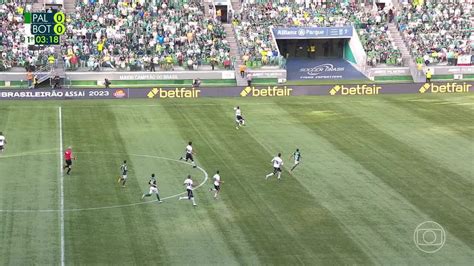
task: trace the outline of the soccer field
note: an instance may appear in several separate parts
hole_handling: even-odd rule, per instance
[[[0,154],[0,265],[63,264],[272,265],[358,264],[471,265],[474,257],[474,174],[474,96],[467,94],[447,95],[401,95],[391,96],[252,98],[220,98],[164,100],[56,101],[21,101],[0,102],[0,127],[8,141],[5,152]],[[178,200],[179,194],[185,192],[183,181],[189,173],[201,184],[194,191],[197,207],[187,200]],[[155,172],[163,203],[157,203],[154,196],[141,200],[142,194],[148,191],[148,179]],[[71,145],[76,159],[70,176],[62,173],[62,152]],[[284,162],[282,180],[264,177],[273,170],[271,159],[280,151]],[[188,141],[192,140],[198,169],[177,159],[183,154]],[[216,169],[220,171],[223,182],[219,199],[215,200],[210,190]],[[116,183],[123,159],[128,161],[129,177],[125,189]],[[248,126],[235,129],[233,108],[239,104]],[[302,151],[302,163],[290,174],[293,162],[290,157],[297,147]],[[425,228],[415,231],[418,225],[426,221],[435,221],[443,228]]]

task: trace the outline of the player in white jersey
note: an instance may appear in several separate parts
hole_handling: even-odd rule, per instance
[[[193,194],[193,187],[195,186],[193,181],[191,175],[188,175],[187,179],[184,182],[185,188],[186,186],[187,196],[177,198],[180,200],[187,199],[192,201],[194,207],[195,206],[197,206],[196,202],[195,204],[195,200]]]
[[[272,176],[276,174],[279,181],[281,177],[281,171],[282,173],[281,166],[283,165],[283,161],[281,158],[281,153],[278,153],[278,155],[272,159],[271,163],[273,163],[274,170],[273,171],[273,172],[267,175],[266,176],[265,178],[267,179]]]
[[[217,170],[215,175],[213,176],[214,184],[214,188],[210,188],[209,192],[210,191],[215,191],[214,198],[217,199],[217,197],[220,191],[220,184],[224,182],[222,181],[221,180],[221,176],[220,178],[219,170]]]
[[[245,119],[243,118],[241,110],[239,106],[235,107],[234,106],[235,113],[236,129],[239,129],[239,126],[244,126],[245,124]]]
[[[189,159],[190,160],[193,166],[193,168],[195,168],[197,167],[194,161],[193,154],[194,154],[192,144],[192,142],[189,142],[185,149],[185,157],[180,157],[179,161],[180,160],[186,159],[186,163]]]
[[[6,139],[2,132],[0,132],[0,152],[3,152],[5,148],[6,143],[7,145]]]
[[[158,203],[160,203],[162,202],[160,198],[158,189],[156,181],[155,174],[152,174],[148,183],[150,187],[149,189],[149,193],[144,193],[142,196],[142,200],[144,197],[148,197],[152,195],[152,194],[156,194],[157,199]]]

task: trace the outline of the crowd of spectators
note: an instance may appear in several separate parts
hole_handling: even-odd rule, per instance
[[[68,15],[66,35],[62,37],[61,48],[66,69],[98,70],[106,68],[128,71],[141,70],[170,70],[178,66],[187,69],[194,70],[205,64],[215,67],[231,68],[233,61],[223,25],[215,17],[204,14],[203,1],[199,0],[178,1],[166,0],[104,0],[99,2],[95,0],[76,0],[76,11]],[[395,21],[416,61],[428,64],[443,62],[454,64],[458,56],[471,53],[474,45],[473,27],[471,19],[474,15],[472,5],[459,1],[419,5],[406,5],[395,14],[390,7],[373,11],[353,2],[342,1],[330,2],[318,0],[247,0],[242,5],[242,9],[232,13],[232,22],[236,32],[243,63],[249,67],[284,64],[284,58],[280,55],[270,27],[310,26],[321,27],[354,25],[366,52],[368,64],[374,66],[381,64],[401,65],[401,52],[394,46],[387,23]],[[0,6],[0,72],[15,67],[33,68],[47,64],[54,50],[47,47],[29,47],[25,39],[25,27],[23,23],[23,13],[31,10],[31,5],[21,5],[17,0],[6,0]]]
[[[363,40],[364,47],[369,57],[368,63],[372,65],[383,63],[397,65],[401,63],[401,53],[393,44],[387,28],[388,21],[393,20],[394,14],[392,10],[387,8],[373,12],[367,10],[361,5],[354,2],[350,3],[345,1],[337,2],[308,1],[300,0],[293,1],[285,0],[260,0],[256,2],[251,0],[244,3],[241,12],[235,12],[233,22],[241,50],[243,61],[257,62],[264,64],[278,62],[277,57],[276,43],[272,36],[270,25],[283,27],[296,26],[335,27],[346,26],[354,24]]]
[[[394,44],[391,40],[388,29],[387,25],[368,24],[365,28],[359,30],[359,35],[362,43],[367,55],[367,64],[374,67],[380,64],[385,64],[395,66],[402,66],[402,56],[400,51]]]
[[[243,63],[249,66],[257,67],[261,64],[265,65],[269,64],[273,65],[278,64],[279,54],[276,44],[268,27],[262,27],[243,20],[236,28],[237,29],[236,34],[239,41],[240,51]]]
[[[455,64],[458,56],[466,54],[471,54],[474,44],[474,37],[472,34],[473,25],[471,19],[474,15],[474,11],[471,4],[458,1],[451,2],[428,3],[424,6],[406,5],[399,13],[396,18],[399,29],[402,33],[413,57],[416,58],[417,63],[431,64],[442,63]]]
[[[169,70],[177,66],[194,70],[205,64],[211,65],[212,69],[219,66],[231,69],[232,61],[230,54],[230,47],[225,39],[226,35],[222,24],[216,19],[205,16],[203,7],[200,0],[177,1],[159,0],[148,1],[144,0],[127,1],[129,0],[90,1],[77,0],[75,12],[67,15],[67,32],[62,38],[62,44],[61,48],[66,69],[98,70],[104,68],[109,68],[127,71],[140,70],[147,70],[154,71],[158,69]],[[46,65],[54,49],[50,48],[38,47],[32,49],[25,43],[25,27],[23,23],[23,13],[26,9],[16,1],[9,0],[0,5],[0,19],[1,23],[0,32],[0,70],[7,70],[13,67],[27,67],[31,65]],[[26,6],[27,11],[31,11],[31,6]]]
[[[361,12],[362,15],[355,15],[352,20],[356,29],[357,29],[360,39],[367,55],[367,64],[371,66],[376,66],[380,64],[384,64],[394,66],[402,66],[402,56],[400,50],[396,47],[388,27],[388,23],[394,20],[394,14],[393,9],[389,7],[387,7],[374,11]]]
[[[31,5],[26,5],[26,6],[19,4],[19,1],[15,1],[9,0],[0,5],[0,71],[4,71],[12,68],[13,67],[19,67],[28,69],[47,65],[48,61],[48,57],[52,54],[53,50],[49,48],[41,47],[35,47],[35,49],[31,49],[25,40],[26,30],[24,23],[23,13],[31,10]]]
[[[75,14],[69,14],[70,20],[67,25],[66,39],[62,47],[67,68],[86,67],[90,70],[96,70],[105,67],[127,71],[142,70],[154,71],[159,68],[165,70],[171,70],[177,65],[190,70],[197,69],[202,64],[219,65],[230,67],[230,48],[225,38],[225,32],[221,23],[212,18],[206,18],[201,1],[197,0],[190,0],[185,4],[176,5],[177,1],[158,0],[150,1],[135,1],[115,0],[101,4],[93,2],[85,3],[78,1]]]

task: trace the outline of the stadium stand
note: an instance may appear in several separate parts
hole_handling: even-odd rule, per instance
[[[2,4],[0,4],[0,20],[1,24],[0,31],[0,51],[1,55],[0,60],[0,71],[4,71],[12,69],[23,69],[35,71],[36,70],[47,67],[51,62],[55,62],[57,59],[55,52],[54,47],[50,47],[27,45],[25,41],[25,27],[23,23],[23,13],[33,11],[34,1],[7,0]],[[34,11],[47,11],[38,9]]]
[[[181,69],[196,70],[202,65],[214,65],[218,67],[231,60],[229,46],[225,38],[226,34],[221,23],[213,18],[206,17],[200,1],[191,0],[186,4],[178,1],[167,4],[165,0],[147,1],[140,1],[130,4],[126,1],[107,1],[101,4],[97,1],[85,1],[77,0],[75,12],[68,14],[68,21],[67,31],[61,47],[64,62],[66,69],[95,70],[117,69],[130,71],[139,70],[170,70],[176,67]],[[0,8],[0,20],[2,24],[0,31],[1,54],[0,67],[1,72],[15,67],[43,66],[48,64],[48,57],[54,53],[54,49],[38,47],[34,49],[29,48],[24,41],[25,30],[22,15],[25,10],[19,1],[6,1]],[[31,5],[27,5],[27,10],[31,11]]]
[[[191,70],[219,67],[228,69],[233,61],[225,26],[216,18],[213,7],[204,6],[204,0],[177,1],[159,0],[150,1],[108,0],[101,1],[93,0],[75,0],[75,10],[69,13],[67,31],[62,40],[61,54],[50,47],[35,47],[26,45],[24,41],[25,30],[22,15],[25,10],[31,11],[32,5],[19,0],[5,0],[0,6],[0,71],[18,68],[37,68],[47,65],[51,56],[61,56],[67,70],[120,70],[127,71],[184,69]],[[393,20],[403,37],[413,59],[426,65],[442,63],[455,64],[458,56],[471,53],[474,44],[472,32],[474,12],[471,4],[460,2],[440,3],[421,5],[406,5],[396,11],[390,7],[376,10],[352,1],[327,1],[279,0],[245,0],[231,16],[239,48],[239,62],[252,69],[267,65],[283,67],[285,59],[279,52],[271,31],[271,26],[335,26],[354,25],[367,54],[367,64],[371,66],[387,65],[398,66],[403,64],[401,51],[394,42],[388,27]]]
[[[472,4],[460,2],[450,2],[444,3],[439,2],[432,4],[428,3],[424,6],[408,5],[404,6],[396,18],[398,26],[411,50],[411,55],[416,59],[417,63],[423,63],[426,65],[442,63],[447,63],[455,66],[458,56],[465,54],[471,54],[474,43],[474,39],[472,34],[473,22],[471,19],[474,15]]]
[[[87,3],[77,0],[75,13],[68,15],[71,19],[68,26],[67,38],[62,47],[67,69],[74,69],[78,68],[92,70],[103,68],[116,69],[129,71],[152,70],[158,69],[165,70],[171,70],[177,66],[184,69],[195,70],[204,64],[221,63],[230,58],[230,49],[225,38],[225,32],[221,23],[215,19],[206,17],[201,1],[191,0],[186,3],[160,0],[152,1],[139,1],[131,3],[119,0],[100,4],[94,1]]]
[[[358,20],[357,29],[363,46],[367,54],[367,64],[374,67],[378,65],[383,64],[394,66],[402,66],[402,55],[400,50],[394,43],[388,27],[387,14],[381,9],[374,17],[366,16],[364,20]]]
[[[393,13],[389,8],[374,11],[354,2],[341,1],[329,2],[315,1],[307,5],[302,1],[291,1],[283,0],[279,1],[265,0],[256,1],[252,0],[244,3],[242,10],[236,13],[233,20],[241,48],[243,62],[252,62],[247,66],[257,66],[279,62],[277,55],[274,53],[276,44],[270,31],[270,26],[343,26],[353,24],[358,30],[368,57],[368,64],[374,66],[380,64],[401,65],[401,54],[399,50],[393,43],[387,25]]]

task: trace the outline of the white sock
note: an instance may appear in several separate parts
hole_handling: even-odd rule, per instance
[[[192,199],[191,197],[191,201],[193,202],[193,205],[196,205],[194,197]]]
[[[179,200],[186,199],[188,199],[188,197],[179,197]]]
[[[278,179],[280,179],[281,175],[280,171],[278,174]]]

